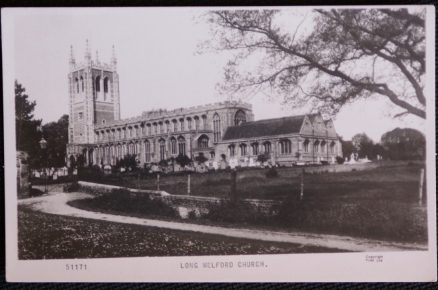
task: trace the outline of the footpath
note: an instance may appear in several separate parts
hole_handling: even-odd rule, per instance
[[[167,221],[124,216],[87,211],[70,206],[66,203],[72,200],[94,197],[85,193],[52,193],[48,195],[38,197],[19,200],[19,205],[25,205],[36,211],[52,214],[113,222],[146,226],[182,231],[195,232],[238,238],[266,241],[290,243],[311,246],[323,247],[356,252],[379,252],[415,250],[427,250],[427,245],[421,244],[401,243],[349,237],[345,236],[319,234],[298,232],[283,232],[263,230],[232,228]]]

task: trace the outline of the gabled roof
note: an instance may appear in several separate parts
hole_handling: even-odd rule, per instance
[[[306,115],[300,115],[298,116],[294,116],[279,118],[247,122],[237,126],[228,127],[224,135],[223,140],[243,139],[256,137],[271,136],[295,133],[299,133]]]

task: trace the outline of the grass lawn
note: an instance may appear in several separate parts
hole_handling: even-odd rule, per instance
[[[418,195],[418,185],[421,167],[418,165],[398,164],[389,163],[381,167],[369,170],[333,173],[305,174],[304,183],[304,191],[306,198],[311,199],[315,198],[319,200],[348,200],[367,199],[371,200],[378,199],[383,200],[411,202],[415,201]],[[295,168],[278,168],[278,178],[268,178],[264,175],[268,169],[250,169],[239,171],[237,175],[237,193],[242,198],[255,198],[281,200],[296,196],[300,191],[300,179]],[[230,172],[221,172],[191,175],[191,195],[222,197],[228,197],[230,190]],[[160,179],[160,189],[172,194],[187,195],[187,175],[174,175],[170,176],[162,175]],[[123,185],[131,188],[156,189],[156,179],[152,177],[141,179],[133,177],[123,177]]]
[[[48,214],[33,211],[19,205],[18,218],[18,239],[19,259],[57,259],[80,258],[138,257],[147,256],[182,256],[205,255],[231,255],[254,254],[307,253],[335,252],[332,249],[283,243],[265,242],[230,238],[221,236],[171,230],[135,225],[122,224],[79,218],[67,217]]]
[[[427,243],[427,212],[425,207],[418,205],[418,189],[420,166],[406,163],[398,164],[388,163],[388,165],[368,170],[333,173],[306,174],[304,180],[304,198],[301,202],[297,199],[300,191],[300,177],[292,177],[293,168],[279,168],[277,178],[265,178],[265,170],[245,170],[238,173],[237,189],[241,198],[262,198],[284,200],[277,215],[268,218],[258,217],[256,212],[252,212],[246,208],[226,205],[212,209],[210,214],[192,222],[224,225],[237,227],[242,226],[250,227],[254,226],[277,230],[296,231],[346,235],[392,241]],[[102,197],[92,200],[75,200],[72,205],[86,209],[110,213],[149,217],[159,215],[164,211],[154,212],[150,210],[151,206],[147,207],[145,201],[119,198],[118,195]],[[194,174],[192,180],[194,195],[227,196],[229,188],[229,173],[225,172],[204,174]],[[166,176],[161,179],[161,188],[171,193],[185,194],[185,176]],[[142,188],[153,188],[154,179],[139,180]],[[126,179],[124,185],[133,187],[138,180]]]

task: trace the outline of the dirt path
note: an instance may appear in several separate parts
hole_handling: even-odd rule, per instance
[[[107,214],[83,210],[69,206],[67,202],[72,200],[85,198],[93,196],[83,193],[51,193],[50,195],[20,200],[18,204],[30,206],[34,210],[52,214],[77,217],[121,223],[131,224],[185,231],[199,232],[209,234],[221,235],[230,237],[250,239],[265,241],[280,242],[324,247],[357,252],[368,251],[372,252],[389,251],[418,250],[427,250],[427,245],[390,242],[356,238],[345,236],[330,235],[306,233],[292,233],[260,230],[231,228],[165,221]]]

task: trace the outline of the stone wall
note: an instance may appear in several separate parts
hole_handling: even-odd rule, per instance
[[[114,190],[119,189],[129,190],[134,197],[141,197],[161,200],[178,211],[179,215],[183,218],[187,218],[189,213],[193,212],[197,217],[208,213],[211,208],[223,202],[227,202],[227,199],[222,198],[195,196],[187,196],[170,194],[164,191],[150,190],[142,190],[110,185],[79,181],[80,190],[96,195],[110,193]],[[272,215],[276,213],[281,203],[280,201],[271,200],[249,199],[243,199],[242,202],[247,204],[263,215]]]

